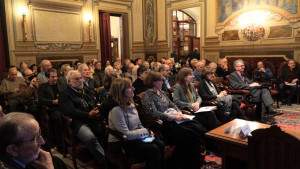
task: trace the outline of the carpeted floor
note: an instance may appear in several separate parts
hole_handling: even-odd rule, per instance
[[[283,114],[275,117],[275,120],[278,126],[285,128],[289,128],[297,130],[300,130],[300,105],[293,104],[292,106],[281,106],[279,110],[283,111],[285,113]],[[222,159],[212,154],[210,155],[206,155],[205,160],[207,163],[200,169],[221,169],[221,167]],[[57,156],[63,160],[67,165],[69,169],[73,169],[73,166],[70,155],[67,155],[67,158],[63,158],[61,154],[60,154],[54,149],[52,150],[54,155]],[[77,159],[78,163],[78,168],[81,169],[94,169],[94,168],[91,164],[83,162]],[[131,169],[138,169],[142,168],[141,165],[135,165],[131,167],[133,168]]]

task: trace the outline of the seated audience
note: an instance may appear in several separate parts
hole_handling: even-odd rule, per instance
[[[24,74],[24,70],[28,69],[28,66],[26,62],[22,62],[21,61],[20,65],[19,69],[20,67],[20,71],[23,75]]]
[[[99,92],[99,97],[98,99],[99,103],[103,103],[107,100],[109,91],[112,83],[117,77],[114,74],[110,75],[107,74],[106,76],[105,74],[103,86],[105,88],[101,89],[103,90]]]
[[[124,59],[122,68],[121,69],[123,73],[126,73],[129,65],[131,62],[129,59]]]
[[[125,77],[129,78],[131,81],[134,79],[133,71],[134,65],[133,63],[129,63],[128,67],[127,65],[127,70],[125,74]]]
[[[138,78],[134,81],[133,86],[135,88],[134,95],[137,96],[141,93],[146,91],[147,89],[147,88],[144,84],[144,80],[146,77],[149,71],[149,69],[148,69],[144,66],[140,66],[137,70],[137,72]]]
[[[29,68],[29,70],[30,68],[35,76],[40,72],[38,72],[38,68],[36,64],[32,64]]]
[[[138,78],[137,71],[138,67],[139,69],[139,65],[135,65],[133,68],[132,72],[133,74],[132,82],[133,82]]]
[[[108,124],[110,129],[117,130],[128,137],[122,146],[128,156],[138,156],[138,157],[146,160],[146,169],[161,169],[161,161],[164,151],[164,145],[156,144],[155,145],[155,141],[150,143],[145,143],[141,141],[147,137],[154,137],[154,133],[148,129],[143,127],[139,119],[138,113],[133,103],[134,91],[135,90],[130,80],[126,78],[117,78],[112,84],[110,91],[111,96],[116,105],[109,113],[108,120]],[[111,146],[113,148],[118,144],[120,144],[118,138],[114,137],[113,135],[109,134],[108,141],[108,146]],[[142,66],[141,67],[146,67]]]
[[[255,105],[257,105],[256,109],[258,114],[260,113],[260,119],[262,123],[266,123],[270,124],[271,123],[268,119],[266,115],[268,111],[270,116],[271,114],[272,116],[282,114],[273,108],[274,101],[271,96],[269,89],[264,87],[260,86],[260,84],[253,82],[244,75],[244,71],[245,67],[243,60],[239,59],[234,62],[233,66],[234,66],[235,70],[234,72],[230,74],[230,84],[234,89],[239,90],[249,90],[252,98],[252,102],[257,104]]]
[[[176,145],[173,156],[173,159],[171,159],[171,168],[176,169],[181,167],[191,169],[200,169],[200,149],[203,142],[204,134],[206,130],[198,121],[192,120],[186,121],[187,117],[183,115],[181,111],[166,95],[162,90],[163,80],[163,76],[158,72],[151,71],[145,79],[145,83],[149,88],[142,99],[142,104],[144,108],[146,114],[153,118],[157,119],[161,119],[163,122],[163,127],[162,132],[164,137],[171,143]],[[185,121],[187,122],[180,123],[180,121]]]
[[[153,67],[153,71],[157,71],[158,73],[159,68],[161,65],[161,63],[159,62],[154,62]]]
[[[194,78],[193,82],[202,81],[201,76],[201,71],[202,69],[205,65],[206,64],[201,61],[199,61],[195,64],[195,68],[193,72],[194,76]]]
[[[284,69],[282,74],[280,77],[280,81],[279,90],[281,98],[282,104],[282,105],[286,105],[291,106],[291,102],[293,98],[296,94],[297,88],[298,88],[297,85],[299,78],[300,74],[300,70],[297,66],[296,68],[296,62],[293,60],[288,60],[288,68],[286,68]],[[290,93],[287,97],[286,94],[286,88],[290,88]]]
[[[82,64],[78,67],[78,72],[81,73],[82,79],[83,79],[84,89],[86,93],[94,98],[96,97],[96,93],[95,89],[99,87],[96,83],[95,80],[90,77],[90,72],[89,72],[90,70],[88,66],[86,66],[88,65],[84,63]]]
[[[143,61],[143,66],[144,66],[148,69],[150,69],[150,65],[148,61]]]
[[[105,75],[104,71],[103,71],[101,66],[102,66],[100,61],[99,61],[95,62],[94,76],[93,74],[96,83],[98,87],[99,86],[103,86],[104,77]]]
[[[31,70],[32,69],[26,69],[25,71],[24,69],[24,74],[23,76],[25,80],[26,85],[24,84],[20,84],[20,92],[23,98],[23,104],[27,106],[28,108],[28,112],[31,114],[38,120],[40,119],[40,116],[38,108],[38,87],[39,85],[36,78]]]
[[[50,152],[44,151],[41,147],[46,143],[41,135],[41,130],[38,123],[32,115],[24,113],[18,113],[14,112],[8,114],[1,118],[0,123],[0,161],[2,161],[7,168],[12,169],[21,169],[25,168],[32,169],[66,169],[65,164],[58,158],[54,156],[52,158]]]
[[[115,63],[114,61],[114,68],[115,74],[117,77],[121,77],[122,73],[121,67],[121,63],[116,61]]]
[[[194,59],[192,59],[189,64],[192,69],[195,70],[196,68],[195,64],[200,60]],[[188,59],[187,62],[189,62]]]
[[[21,84],[26,85],[26,84],[23,78],[21,77],[17,77],[17,68],[14,66],[10,66],[8,70],[8,77],[2,80],[0,87],[0,95],[6,96],[6,100],[8,104],[9,110],[10,112],[14,112],[21,111],[20,108],[22,105],[22,96],[20,92],[20,88],[19,88]]]
[[[77,70],[81,63],[81,62],[77,60],[77,61],[74,62],[73,66],[73,70]]]
[[[235,118],[246,119],[247,119],[244,115],[243,111],[240,109],[239,102],[235,100],[233,100],[233,96],[232,95],[228,95],[226,91],[221,91],[213,82],[213,73],[210,67],[204,67],[201,72],[201,74],[203,81],[199,84],[198,88],[198,92],[202,99],[205,100],[216,100],[218,103],[218,109],[216,112],[216,114],[219,120],[223,123],[227,122]]]
[[[257,64],[257,68],[254,70],[253,75],[254,79],[260,82],[264,81],[268,81],[273,77],[273,73],[272,73],[271,69],[267,68],[265,68],[263,63],[264,62],[260,61]]]
[[[223,77],[225,79],[227,78],[225,77],[231,73],[228,71],[228,62],[226,58],[222,58],[224,59],[220,59],[219,62],[220,66],[217,67],[216,73],[218,77]]]
[[[177,84],[174,87],[174,93],[173,100],[176,106],[181,109],[186,109],[190,111],[197,111],[200,107],[202,100],[201,98],[196,91],[194,86],[192,83],[194,77],[192,69],[188,68],[182,68],[179,72],[176,80]],[[197,113],[195,119],[196,120],[197,120],[206,127],[207,130],[209,131],[217,127],[218,126],[216,117],[214,112],[212,111],[208,111],[206,112]]]
[[[142,66],[143,62],[141,58],[136,58],[134,62],[136,66],[137,65]]]
[[[60,70],[62,74],[62,76],[59,76],[58,79],[57,84],[58,82],[58,87],[62,87],[58,90],[63,91],[66,87],[67,89],[68,84],[66,78],[67,75],[70,70],[72,70],[72,69],[69,64],[63,64],[60,69]]]
[[[84,89],[83,79],[81,75],[78,71],[72,70],[67,74],[67,79],[69,86],[60,94],[59,99],[59,106],[62,111],[63,112],[72,119],[72,127],[76,137],[84,143],[95,159],[96,164],[103,165],[104,161],[104,151],[99,142],[101,134],[101,124],[99,121],[95,120],[100,116],[98,108],[96,106],[96,100],[92,96],[87,94]]]
[[[163,84],[162,89],[170,99],[171,97],[169,90],[171,89],[171,88],[175,83],[175,79],[173,80],[174,79],[169,79],[170,73],[171,75],[170,68],[168,65],[164,64],[162,64],[159,68],[159,72],[162,74],[163,78]],[[171,80],[173,81],[168,81]]]
[[[53,67],[52,66],[52,65],[50,61],[48,60],[44,60],[42,61],[41,61],[40,65],[40,69],[41,69],[39,74],[37,76],[40,80],[41,78],[41,83],[49,82],[47,80],[47,78],[45,75],[45,72]]]
[[[186,60],[192,61],[190,60],[194,59],[200,60],[200,55],[198,51],[198,48],[194,48],[192,52],[187,55]]]
[[[39,104],[43,110],[45,110],[44,106],[48,107],[48,113],[50,120],[53,125],[54,135],[54,144],[56,145],[57,149],[59,152],[63,152],[63,139],[61,133],[63,129],[62,125],[61,112],[58,105],[58,101],[59,93],[63,91],[58,90],[63,88],[57,84],[58,77],[57,79],[57,73],[56,69],[51,68],[45,72],[45,76],[47,77],[47,82],[40,85],[38,89],[38,100]]]

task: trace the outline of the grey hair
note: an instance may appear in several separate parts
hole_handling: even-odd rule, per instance
[[[50,62],[51,64],[50,60],[42,60],[40,64],[41,68],[42,67],[47,63],[45,62]]]
[[[212,65],[216,66],[218,65],[214,62],[212,62],[207,66],[211,67]]]
[[[64,64],[62,65],[60,70],[62,71],[60,72],[65,72],[66,71],[68,66],[70,66],[70,64]]]
[[[70,70],[67,75],[66,78],[68,82],[71,78],[72,78],[74,73],[79,73],[79,71],[77,70]]]
[[[167,66],[169,65],[163,64],[159,67],[158,72],[164,71],[166,67]]]
[[[109,69],[113,69],[113,67],[109,66],[107,66],[104,71],[106,75],[107,73],[108,75]]]
[[[237,59],[239,60],[235,60],[233,64],[234,69],[236,66],[237,68],[237,64],[241,62],[242,63],[243,63],[245,62],[241,59]]]
[[[80,65],[78,68],[78,71],[81,72],[83,68],[83,66],[87,66],[89,69],[89,66],[85,63],[81,64]]]

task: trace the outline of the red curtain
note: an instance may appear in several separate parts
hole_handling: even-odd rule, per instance
[[[100,12],[99,14],[100,32],[100,36],[101,54],[101,61],[103,62],[108,60],[111,62],[112,62],[111,47],[111,39],[110,22],[110,14],[108,13],[104,13]]]
[[[6,59],[5,54],[4,39],[4,35],[3,35],[4,33],[2,29],[2,25],[5,25],[2,22],[1,17],[0,20],[0,74],[1,76],[4,71],[5,73],[6,67]]]

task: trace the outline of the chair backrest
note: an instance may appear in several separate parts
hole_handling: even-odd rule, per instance
[[[274,125],[269,128],[261,129],[256,130],[251,133],[253,135],[248,138],[248,161],[249,169],[292,169],[299,168],[300,164],[300,140],[284,131],[279,127]]]

